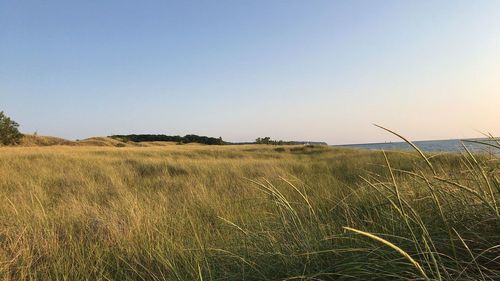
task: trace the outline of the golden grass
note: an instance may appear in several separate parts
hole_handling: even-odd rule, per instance
[[[163,146],[170,146],[176,144],[172,142],[142,142],[138,143],[134,142],[125,142],[115,139],[108,137],[93,137],[81,140],[72,141],[61,138],[48,136],[42,136],[36,135],[24,134],[19,145],[19,146],[24,147],[56,146],[83,146],[118,147],[140,147]]]
[[[87,145],[36,147],[0,147],[0,240],[0,280],[254,280],[421,279],[494,279],[500,277],[499,260],[500,222],[493,206],[497,206],[499,197],[498,172],[499,159],[492,156],[444,155],[427,158],[435,169],[436,177],[417,153],[387,153],[387,163],[383,153],[316,146],[288,146],[281,148],[261,145],[220,146],[157,144],[127,145],[121,148],[107,138],[86,140]],[[353,229],[373,235],[396,246],[389,248],[347,232],[343,229]],[[406,254],[404,259],[394,251],[395,247]]]
[[[43,146],[62,145],[70,145],[74,143],[74,142],[62,138],[47,136],[43,136],[24,134],[22,138],[21,137],[21,141],[20,145],[23,146]]]

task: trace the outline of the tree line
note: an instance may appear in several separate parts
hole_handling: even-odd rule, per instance
[[[204,136],[200,136],[192,134],[181,136],[178,135],[172,136],[160,134],[133,134],[129,135],[113,135],[109,137],[122,141],[143,142],[152,142],[156,141],[175,142],[181,144],[193,143],[197,143],[211,145],[220,145],[227,144],[221,137],[217,138]]]
[[[300,141],[289,141],[277,140],[273,140],[269,137],[260,137],[255,140],[255,144],[260,144],[279,145],[292,145],[309,144],[326,145],[328,144],[324,142],[320,142]]]

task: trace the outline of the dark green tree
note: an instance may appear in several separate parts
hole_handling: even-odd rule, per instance
[[[272,142],[270,137],[267,137],[261,138],[260,137],[256,139],[255,142],[257,144],[271,144],[271,142]]]
[[[22,135],[19,131],[18,128],[19,124],[12,120],[8,117],[5,115],[3,111],[1,111],[0,114],[0,145],[10,145],[17,144],[21,141]]]

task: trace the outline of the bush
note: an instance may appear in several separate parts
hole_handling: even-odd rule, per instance
[[[3,145],[10,145],[17,144],[21,141],[22,135],[18,130],[18,128],[19,124],[12,120],[8,117],[5,115],[3,111],[1,111],[0,114],[0,144]]]

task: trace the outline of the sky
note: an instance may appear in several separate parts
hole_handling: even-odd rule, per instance
[[[500,1],[368,1],[219,0],[215,1],[43,0],[0,0],[0,109],[19,123],[21,132],[75,139],[116,134],[145,133],[177,135],[194,134],[222,137],[228,141],[250,141],[266,135],[274,139],[323,141],[334,144],[394,141],[395,137],[371,125],[376,122],[414,140],[478,137],[482,131],[500,135]]]

